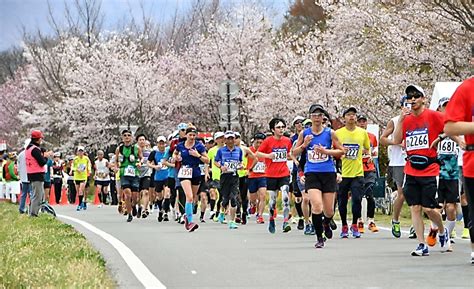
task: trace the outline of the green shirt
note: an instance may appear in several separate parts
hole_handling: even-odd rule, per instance
[[[128,146],[122,145],[119,149],[120,172],[120,177],[127,176],[134,177],[139,176],[139,171],[137,167],[137,162],[139,161],[138,156],[138,152],[139,150],[137,145],[135,145]],[[132,146],[133,146],[133,155],[132,152]]]
[[[208,155],[212,168],[211,173],[212,171],[212,180],[215,180],[220,181],[221,169],[214,165],[214,162],[219,146],[216,145],[209,150]]]

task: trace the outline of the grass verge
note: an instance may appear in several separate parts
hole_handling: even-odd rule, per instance
[[[7,288],[112,288],[117,286],[109,275],[106,269],[104,260],[98,252],[94,250],[87,240],[71,226],[63,223],[45,214],[41,214],[38,218],[31,218],[25,215],[19,215],[16,205],[4,203],[0,203],[0,254],[1,258],[0,267],[0,287]]]

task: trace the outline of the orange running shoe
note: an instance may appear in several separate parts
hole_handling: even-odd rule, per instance
[[[358,232],[362,234],[365,233],[364,228],[364,223],[361,221],[359,221],[357,225],[358,229]]]
[[[373,222],[371,222],[368,226],[369,230],[374,233],[379,231],[379,230],[375,223]]]
[[[430,231],[426,239],[427,244],[431,247],[435,246],[437,241],[436,236],[437,238],[438,229],[436,229],[430,228]]]

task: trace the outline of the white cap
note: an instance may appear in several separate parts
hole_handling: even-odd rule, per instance
[[[214,133],[214,134],[213,138],[216,139],[224,136],[224,133],[219,131],[219,132]]]
[[[85,151],[85,150],[84,146],[78,146],[77,149],[77,151],[82,151],[80,150],[84,151]]]
[[[226,131],[225,135],[223,136],[226,138],[232,137],[235,138],[235,133],[232,131]]]
[[[299,121],[303,122],[305,119],[305,118],[301,116],[297,116],[293,119],[292,123],[293,127],[297,121]]]
[[[160,141],[166,142],[167,140],[165,136],[160,136],[157,138],[157,142],[161,142]]]
[[[61,153],[60,152],[56,152],[52,155],[55,157],[60,157],[61,155]]]
[[[443,107],[442,106],[450,101],[450,98],[448,97],[442,97],[439,101],[439,107]]]
[[[409,91],[414,89],[421,93],[424,96],[422,97],[426,97],[424,90],[419,86],[414,84],[411,84],[407,86],[405,90],[405,93],[408,94],[408,90]]]

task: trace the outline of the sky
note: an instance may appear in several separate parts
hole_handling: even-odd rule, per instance
[[[50,4],[55,18],[61,19],[64,11],[65,2],[72,4],[73,0],[0,0],[0,52],[20,45],[23,33],[23,28],[30,33],[40,30],[44,33],[50,33],[51,29],[48,20],[48,1]],[[173,16],[176,11],[184,11],[192,5],[193,0],[102,0],[102,11],[104,15],[104,28],[110,31],[119,24],[130,18],[130,14],[134,15],[136,19],[140,19],[141,11],[140,6],[142,2],[146,12],[158,22],[165,22]],[[259,0],[265,5],[273,7],[277,13],[274,22],[280,23],[288,8],[290,0]],[[220,0],[224,2],[230,2],[249,1],[251,0]]]

